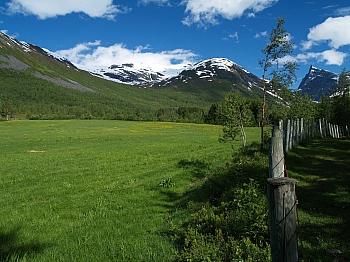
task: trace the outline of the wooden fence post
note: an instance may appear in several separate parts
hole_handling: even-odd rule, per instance
[[[340,138],[340,129],[338,125],[335,126],[336,138]]]
[[[295,137],[297,124],[297,120],[296,119],[292,119],[293,123],[292,139],[292,148],[294,147],[295,143]]]
[[[269,176],[270,178],[275,177],[284,177],[285,166],[284,159],[283,141],[282,132],[280,125],[280,124],[274,126],[272,136],[270,140],[269,149]]]
[[[290,121],[290,127],[289,142],[289,149],[292,149],[293,147],[293,141],[294,125],[294,121],[292,118]]]
[[[328,125],[329,135],[330,137],[334,138],[334,126],[332,124],[328,123],[327,127]]]
[[[300,141],[303,141],[304,139],[304,131],[305,133],[304,126],[304,119],[302,118],[300,118]]]
[[[270,240],[272,259],[273,262],[298,262],[297,237],[296,209],[297,201],[295,190],[296,179],[284,177],[282,178],[268,178],[269,209],[270,235]]]
[[[284,122],[284,133],[283,131],[284,139],[283,143],[284,149],[284,153],[288,152],[291,148],[290,147],[290,137],[291,127],[291,123],[290,119],[286,119]]]
[[[321,138],[323,138],[322,125],[322,121],[323,120],[319,119],[319,130]]]
[[[296,138],[295,140],[296,144],[299,144],[300,138],[300,120],[298,117],[296,120]]]

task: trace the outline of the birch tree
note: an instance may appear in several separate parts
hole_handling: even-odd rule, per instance
[[[247,140],[245,131],[244,126],[252,120],[252,113],[249,108],[245,100],[239,93],[233,92],[229,92],[219,106],[220,117],[223,127],[223,136],[218,140],[225,142],[230,140],[234,140],[239,136],[242,138],[243,146],[246,146],[246,142]]]
[[[265,47],[262,51],[264,58],[258,62],[263,70],[262,78],[263,82],[263,101],[262,108],[261,131],[261,147],[265,146],[264,145],[264,133],[266,102],[266,95],[268,90],[274,89],[278,89],[292,84],[295,78],[295,71],[297,67],[296,62],[288,61],[280,65],[280,62],[282,58],[292,53],[294,44],[291,40],[289,33],[285,30],[283,26],[285,22],[285,18],[280,17],[275,28],[271,32],[269,37],[269,41]]]

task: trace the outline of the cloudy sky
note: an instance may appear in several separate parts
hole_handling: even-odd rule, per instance
[[[158,71],[167,68],[178,69],[183,65],[214,57],[225,57],[237,63],[258,76],[263,75],[258,60],[263,58],[261,51],[268,42],[269,33],[276,25],[278,17],[284,17],[286,21],[284,26],[295,44],[294,53],[287,59],[299,62],[298,81],[302,79],[311,65],[338,73],[345,67],[350,71],[350,0],[312,0],[306,1],[274,0],[101,0],[3,0],[0,4],[0,30],[13,37],[39,46],[64,56],[80,67],[90,69],[107,67],[113,64],[132,63],[136,66],[150,67]]]

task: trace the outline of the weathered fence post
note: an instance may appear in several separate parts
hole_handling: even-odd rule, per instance
[[[303,141],[304,139],[304,131],[305,133],[304,126],[304,120],[302,117],[300,120],[300,141]]]
[[[284,153],[285,153],[291,149],[290,146],[290,137],[291,127],[291,123],[290,119],[286,119],[284,122],[284,131],[283,133],[284,139],[283,143],[284,141],[283,147],[284,145]]]
[[[323,138],[322,125],[322,121],[323,120],[319,119],[319,130],[321,138]]]
[[[296,138],[295,140],[296,144],[299,144],[300,138],[300,120],[298,117],[296,120]]]
[[[290,120],[292,121],[291,124],[291,128],[290,143],[290,148],[292,149],[294,147],[295,141],[295,128],[296,120],[294,119]]]
[[[335,126],[336,138],[340,138],[340,129],[338,125]]]
[[[334,129],[332,124],[331,123],[327,123],[329,124],[326,126],[328,126],[329,134],[330,137],[334,138]]]
[[[296,179],[284,177],[282,178],[269,178],[268,181],[269,205],[270,233],[270,240],[272,259],[273,262],[298,262],[297,237],[296,209],[297,201],[295,190]]]
[[[269,177],[284,177],[284,173],[285,169],[283,144],[282,129],[280,122],[279,121],[277,126],[276,124],[273,129],[272,136],[270,140],[269,151]]]
[[[285,172],[282,127],[281,121],[277,123],[274,126],[269,148],[269,172],[268,187],[270,230],[270,240],[272,260],[274,262],[298,262],[296,210],[297,200],[295,192],[295,185],[297,181],[295,179],[284,177]]]

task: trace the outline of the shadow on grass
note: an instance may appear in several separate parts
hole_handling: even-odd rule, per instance
[[[0,262],[11,261],[19,261],[26,260],[27,258],[31,258],[36,254],[41,253],[45,249],[45,245],[35,242],[26,243],[22,243],[19,237],[19,229],[14,229],[10,231],[0,230]]]
[[[171,190],[164,190],[162,193],[167,196],[167,200],[172,202],[176,201],[178,207],[185,208],[189,202],[194,203],[202,204],[208,201],[215,205],[226,193],[234,188],[241,188],[243,184],[248,183],[252,179],[258,183],[261,189],[265,192],[266,188],[266,181],[268,172],[267,165],[267,150],[261,151],[260,148],[260,144],[252,144],[252,145],[238,150],[238,152],[233,155],[232,162],[228,163],[223,163],[222,166],[214,170],[205,162],[201,160],[191,160],[183,159],[178,162],[177,167],[183,169],[192,174],[193,181],[189,190],[180,196]]]
[[[197,178],[197,182],[193,183],[193,187],[184,194],[180,201],[185,206],[190,202],[201,205],[204,203],[209,202],[214,206],[223,201],[230,201],[232,196],[228,194],[236,189],[242,188],[244,184],[249,184],[253,179],[257,184],[262,193],[266,195],[266,181],[268,173],[266,152],[262,152],[260,149],[260,144],[255,144],[242,148],[233,155],[232,162],[224,164],[221,167],[208,173],[207,168],[203,169],[199,169],[197,164],[193,166],[193,176]]]
[[[332,261],[332,256],[327,250],[335,249],[344,252],[338,261],[350,261],[350,186],[350,141],[345,139],[316,139],[302,144],[293,149],[286,157],[286,161],[290,176],[298,180],[296,191],[299,202],[301,234],[304,243],[305,257],[308,261]]]

